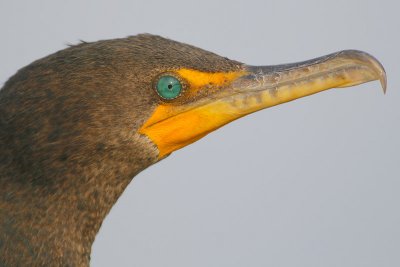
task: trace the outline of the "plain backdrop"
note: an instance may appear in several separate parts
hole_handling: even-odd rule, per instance
[[[0,1],[0,81],[1,85],[20,68],[34,60],[81,41],[91,41],[121,37],[146,32],[160,35],[191,44],[248,64],[276,64],[305,60],[344,49],[364,50],[376,56],[386,68],[388,77],[388,94],[383,95],[379,83],[375,82],[351,88],[331,90],[253,114],[228,125],[192,145],[174,153],[168,158],[144,171],[135,178],[107,217],[93,246],[92,266],[185,266],[212,267],[275,266],[334,267],[400,266],[400,58],[400,6],[398,1],[371,0],[299,1],[216,1],[212,0],[190,1],[87,1],[83,0],[65,1]]]

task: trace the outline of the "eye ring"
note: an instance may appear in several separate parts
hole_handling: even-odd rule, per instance
[[[157,76],[157,77],[154,82],[154,86],[153,86],[156,92],[159,96],[162,99],[166,101],[174,100],[175,99],[182,95],[182,94],[186,88],[186,83],[182,80],[183,79],[174,73],[167,72]]]

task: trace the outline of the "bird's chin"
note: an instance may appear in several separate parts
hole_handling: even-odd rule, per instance
[[[379,79],[385,92],[386,86],[386,76],[382,65],[370,55],[360,51],[348,50],[307,61],[289,64],[273,66],[246,66],[234,75],[230,83],[211,95],[179,106],[166,104],[157,107],[150,119],[142,126],[139,132],[149,137],[157,146],[159,150],[159,158],[162,158],[174,151],[196,141],[211,132],[230,122],[253,112],[323,91],[332,88],[338,88],[347,87]]]

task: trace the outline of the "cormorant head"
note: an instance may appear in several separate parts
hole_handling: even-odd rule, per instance
[[[300,63],[272,66],[250,66],[217,55],[192,46],[149,34],[76,45],[39,60],[22,69],[8,81],[0,92],[1,126],[0,135],[2,150],[13,157],[4,157],[0,162],[14,162],[20,170],[29,172],[31,176],[44,177],[53,176],[66,168],[75,169],[78,161],[80,165],[97,163],[100,170],[105,165],[101,163],[104,157],[113,162],[125,161],[136,166],[132,174],[224,125],[249,113],[331,88],[350,86],[379,79],[385,89],[386,79],[383,67],[371,56],[361,51],[344,51]]]

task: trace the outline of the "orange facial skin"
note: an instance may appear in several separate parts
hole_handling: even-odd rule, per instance
[[[147,135],[157,146],[159,150],[159,158],[162,158],[174,151],[194,142],[216,129],[227,123],[224,118],[216,115],[207,105],[203,105],[197,106],[192,103],[184,105],[177,105],[172,102],[167,102],[158,106],[147,122],[139,129],[139,133]],[[209,73],[188,69],[178,69],[175,73],[181,77],[187,83],[185,93],[180,97],[187,98],[194,98],[199,95],[215,94],[218,90],[222,90],[227,87],[236,79],[244,74],[243,71],[223,73],[224,72],[214,73]]]

